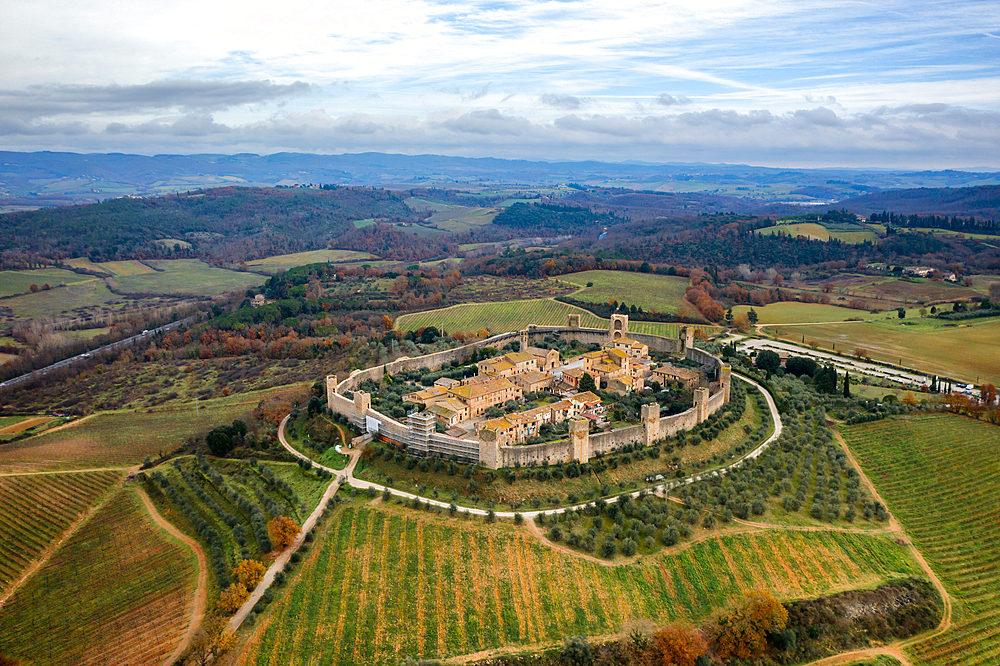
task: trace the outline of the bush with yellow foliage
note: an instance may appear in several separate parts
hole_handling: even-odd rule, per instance
[[[224,614],[229,615],[235,614],[246,601],[250,597],[246,587],[241,583],[235,582],[220,593],[219,608]]]
[[[247,590],[251,590],[255,589],[266,573],[266,569],[263,564],[255,560],[246,559],[239,562],[233,570],[233,574],[237,581],[244,586]]]
[[[788,613],[782,604],[767,592],[758,591],[748,594],[744,604],[735,610],[724,615],[718,620],[714,638],[717,654],[725,660],[734,656],[742,659],[749,659],[759,657],[767,647],[767,633],[786,627]]]

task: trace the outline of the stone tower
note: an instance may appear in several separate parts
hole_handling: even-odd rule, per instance
[[[479,434],[480,441],[479,446],[479,464],[490,469],[500,469],[500,456],[499,451],[500,443],[498,434],[495,430],[487,429],[482,429]]]
[[[708,418],[709,402],[709,397],[710,393],[708,388],[703,387],[695,388],[694,395],[694,407],[698,424],[704,421]]]
[[[610,342],[614,342],[620,339],[628,336],[629,328],[628,315],[618,314],[612,314],[610,324]]]
[[[353,412],[350,420],[362,433],[367,432],[366,421],[367,412],[371,407],[371,397],[367,392],[361,391],[355,391],[353,395],[353,404],[354,402]]]
[[[651,446],[660,436],[660,405],[655,402],[641,406],[641,419],[644,429],[644,436],[645,446]]]
[[[577,329],[581,327],[581,318],[580,314],[568,314],[567,328],[575,328]]]
[[[727,403],[730,399],[731,383],[732,374],[731,365],[727,363],[724,363],[720,366],[719,375],[720,386],[724,395],[723,401]]]
[[[334,394],[336,393],[337,381],[337,375],[328,375],[326,378],[326,389],[327,407],[332,410],[335,408]]]
[[[572,459],[582,462],[588,462],[591,456],[591,449],[589,437],[589,421],[584,418],[572,418],[569,423],[569,433],[572,450]]]

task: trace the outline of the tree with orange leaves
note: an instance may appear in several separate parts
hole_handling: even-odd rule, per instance
[[[662,629],[654,634],[651,649],[653,656],[652,663],[658,666],[694,666],[701,655],[707,652],[707,644],[699,631],[679,623],[674,623]]]
[[[268,522],[268,533],[271,541],[277,550],[282,550],[293,542],[299,530],[299,526],[291,519],[285,516],[277,516]]]
[[[785,627],[788,617],[787,609],[768,592],[758,591],[748,595],[746,601],[742,606],[720,618],[717,623],[714,641],[718,655],[724,659],[734,656],[743,659],[755,658],[762,654],[766,646],[768,633]]]

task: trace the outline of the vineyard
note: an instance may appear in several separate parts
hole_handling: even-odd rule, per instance
[[[29,565],[57,540],[59,536],[108,490],[122,475],[118,472],[102,472],[0,477],[0,592],[25,571]]]
[[[521,330],[530,324],[545,326],[566,326],[568,314],[581,314],[581,326],[600,328],[606,327],[608,323],[585,310],[549,299],[536,299],[532,300],[465,304],[442,309],[404,315],[397,319],[396,328],[400,330],[412,330],[432,326],[454,333],[459,331],[472,332],[485,328],[492,334]]]
[[[536,299],[532,300],[463,304],[441,309],[403,315],[396,320],[397,330],[415,330],[425,327],[434,326],[449,333],[464,332],[474,332],[484,328],[492,334],[496,334],[524,329],[530,324],[542,326],[566,326],[569,314],[581,314],[581,327],[607,329],[610,322],[580,308],[549,299]],[[629,327],[631,332],[676,338],[682,325],[672,323],[629,321]],[[697,325],[695,328],[707,333],[719,331],[718,327]]]
[[[937,415],[912,418],[899,418],[847,428],[844,437],[891,510],[943,582],[955,602],[954,628],[909,648],[916,663],[942,665],[1000,664],[1000,535],[1000,430],[995,426],[956,416]]]
[[[188,621],[187,608],[195,586],[196,562],[194,553],[155,526],[134,489],[119,490],[35,575],[6,602],[0,624],[0,654],[32,664],[160,664],[175,648]]]
[[[443,657],[510,645],[556,642],[566,635],[615,633],[631,618],[649,618],[661,624],[679,618],[702,620],[714,609],[740,597],[743,592],[763,586],[783,598],[802,598],[876,583],[918,572],[904,548],[883,537],[834,531],[796,532],[762,532],[713,536],[692,546],[621,567],[604,567],[546,548],[521,529],[421,516],[399,507],[348,507],[329,523],[304,561],[298,584],[290,588],[255,629],[237,664],[323,663],[328,664],[396,663],[406,656]]]

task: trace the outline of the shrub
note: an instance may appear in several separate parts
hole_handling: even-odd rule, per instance
[[[237,564],[233,571],[233,575],[239,583],[243,585],[248,590],[254,590],[263,578],[266,572],[265,566],[256,560],[244,559]]]

